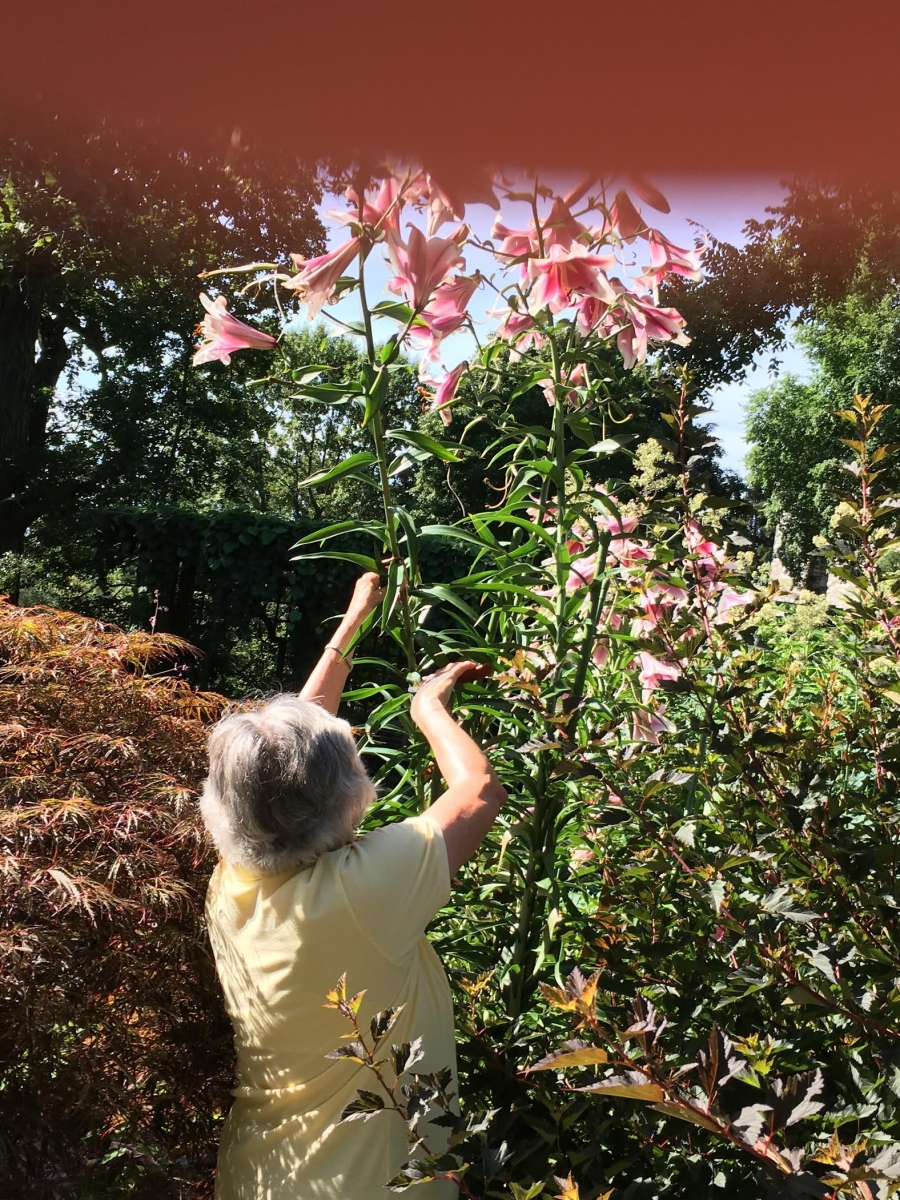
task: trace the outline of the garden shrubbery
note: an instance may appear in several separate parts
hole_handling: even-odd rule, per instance
[[[223,697],[196,691],[171,671],[190,649],[170,635],[124,632],[81,616],[45,608],[19,608],[3,601],[0,605],[0,791],[2,978],[0,988],[0,1191],[9,1196],[123,1194],[140,1178],[146,1195],[178,1194],[176,1181],[208,1180],[214,1160],[215,1138],[232,1078],[230,1035],[200,917],[212,858],[198,824],[195,799],[204,770],[207,727],[223,710]]]
[[[489,752],[512,799],[431,932],[455,987],[463,1115],[451,1167],[415,1144],[395,1191],[453,1169],[471,1196],[635,1200],[682,1197],[839,1196],[881,1200],[900,1186],[900,939],[896,927],[900,849],[900,611],[895,498],[885,487],[891,445],[878,445],[883,406],[858,396],[841,415],[849,460],[824,555],[846,588],[841,608],[793,609],[761,580],[753,512],[718,486],[702,406],[660,356],[641,378],[661,403],[664,434],[631,445],[613,356],[633,367],[656,345],[686,340],[680,315],[657,302],[667,275],[697,277],[698,251],[681,249],[649,227],[628,192],[587,185],[561,197],[536,182],[510,197],[531,206],[527,230],[495,223],[491,282],[508,302],[498,330],[470,361],[440,375],[426,355],[421,388],[445,418],[465,379],[467,424],[442,436],[384,424],[384,398],[414,371],[400,351],[411,339],[438,356],[486,274],[464,274],[465,227],[435,234],[460,208],[428,175],[407,171],[385,178],[375,198],[351,187],[347,243],[287,271],[256,270],[255,284],[288,289],[313,308],[358,289],[366,354],[358,378],[333,382],[329,363],[300,369],[283,359],[262,383],[292,389],[292,399],[355,411],[368,448],[303,481],[305,487],[354,483],[374,494],[371,518],[338,520],[301,538],[299,555],[387,573],[387,596],[376,623],[389,649],[377,660],[358,657],[349,703],[381,795],[373,823],[418,812],[438,785],[408,714],[408,693],[425,671],[459,654],[491,664],[495,677],[463,694],[469,728]],[[148,665],[186,648],[160,635],[126,635],[70,615],[6,607],[2,686],[8,769],[5,816],[9,1003],[29,1015],[11,1029],[2,1088],[10,1169],[74,1195],[191,1194],[208,1186],[228,1067],[227,1040],[198,915],[208,869],[190,800],[202,771],[204,729],[223,703]],[[416,522],[395,480],[425,463],[474,470],[469,438],[478,427],[478,456],[504,479],[495,504],[448,525]],[[365,257],[384,241],[395,271],[393,299],[372,307],[365,294]],[[219,325],[205,321],[203,358],[257,342],[233,320],[226,348]],[[399,210],[427,212],[428,230],[402,239]],[[636,245],[651,259],[636,277],[625,249]],[[547,421],[530,420],[521,397],[547,404]],[[383,346],[374,340],[373,320],[393,322]],[[58,1122],[39,1112],[44,1095],[60,1108]],[[373,1120],[399,1120],[363,1097]],[[655,190],[637,185],[646,205],[665,203]]]

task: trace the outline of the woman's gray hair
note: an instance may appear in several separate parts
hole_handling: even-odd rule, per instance
[[[232,713],[219,720],[209,739],[209,775],[203,785],[200,807],[205,825],[224,860],[269,874],[311,863],[322,853],[348,843],[376,793],[360,759],[349,723],[331,715],[319,705],[281,694],[254,711]]]

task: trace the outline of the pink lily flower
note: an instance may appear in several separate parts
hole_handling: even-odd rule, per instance
[[[715,584],[729,557],[725,549],[705,539],[696,522],[692,519],[686,527],[685,540],[691,553],[696,556],[693,569],[698,582],[708,590],[720,590],[723,585]]]
[[[430,175],[425,175],[428,208],[427,231],[428,236],[432,237],[445,222],[452,221],[461,222],[465,215],[465,205],[454,200],[447,192],[438,185]]]
[[[652,690],[658,687],[662,681],[677,680],[682,674],[682,670],[677,664],[663,662],[643,650],[639,655],[641,667],[639,678],[644,688]]]
[[[592,656],[594,663],[599,667],[605,666],[608,662],[610,657],[609,639],[603,638],[596,643]],[[601,619],[601,625],[605,625],[606,628],[618,631],[622,624],[622,615],[616,612],[611,612]]]
[[[362,239],[356,235],[335,249],[315,258],[307,259],[297,254],[290,255],[295,267],[299,268],[298,273],[292,277],[283,281],[283,286],[294,290],[301,302],[306,304],[310,320],[323,306],[334,301],[336,284],[359,253]]]
[[[667,274],[679,275],[695,281],[702,280],[700,259],[704,248],[690,250],[677,246],[656,230],[651,230],[646,235],[649,243],[650,263],[641,277],[641,281],[648,286],[657,286]]]
[[[645,326],[639,321],[634,322],[630,320],[620,328],[617,337],[617,346],[622,357],[625,368],[630,369],[637,363],[644,361],[648,349]]]
[[[691,342],[684,332],[684,318],[673,308],[658,308],[638,297],[630,296],[626,300],[622,323],[617,336],[617,344],[626,368],[630,369],[637,362],[643,362],[646,357],[650,340],[670,341],[678,345],[687,345]]]
[[[664,213],[669,213],[671,209],[669,203],[663,194],[651,183],[637,172],[631,171],[625,177],[625,182],[638,197],[658,211]]]
[[[364,197],[362,207],[362,222],[385,232],[389,229],[398,231],[402,199],[398,199],[400,190],[399,180],[394,175],[389,175],[383,181],[375,199],[371,202]],[[344,194],[351,206],[351,210],[331,210],[324,215],[344,225],[358,223],[360,219],[360,205],[358,193],[354,187],[348,187]]]
[[[492,240],[500,239],[500,245],[494,251],[495,255],[504,266],[517,259],[530,257],[537,252],[537,244],[533,230],[514,230],[507,227],[499,216],[493,223],[490,236]]]
[[[636,618],[632,620],[630,630],[631,636],[635,638],[653,634],[657,627],[658,621],[647,617],[642,618]]]
[[[491,239],[500,239],[500,245],[494,252],[504,266],[519,259],[526,259],[539,255],[541,244],[546,255],[554,245],[568,251],[574,241],[591,241],[590,231],[572,216],[568,203],[557,195],[546,219],[540,223],[540,239],[533,220],[527,230],[514,230],[506,226],[499,216],[491,228]]]
[[[545,253],[556,244],[565,250],[569,249],[575,241],[590,240],[590,234],[587,228],[573,217],[566,202],[559,197],[555,197],[550,213],[542,225],[542,237]]]
[[[592,655],[592,659],[595,665],[602,668],[608,664],[610,657],[610,650],[607,642],[605,640],[596,642]]]
[[[580,362],[565,378],[564,383],[582,387],[586,382],[585,366]],[[554,406],[556,399],[556,392],[553,380],[549,377],[544,381],[539,381],[549,406]],[[571,391],[566,394],[566,399],[570,404],[578,401],[578,392]]]
[[[689,598],[688,593],[685,588],[670,583],[657,583],[648,588],[641,596],[640,603],[646,609],[656,606],[677,606],[687,603]]]
[[[659,734],[665,732],[674,732],[676,727],[664,714],[665,710],[664,706],[660,706],[654,711],[635,709],[632,718],[632,741],[654,745],[659,745]]]
[[[468,228],[462,224],[447,238],[433,237],[427,239],[417,227],[411,226],[409,240],[406,244],[397,236],[388,236],[386,243],[389,261],[396,274],[387,284],[388,290],[403,297],[416,312],[421,312],[427,305],[438,286],[443,283],[452,270],[465,265],[460,249],[468,234]]]
[[[670,584],[657,584],[646,589],[639,598],[639,602],[645,614],[643,618],[636,618],[632,627],[632,632],[635,636],[655,630],[661,622],[667,622],[671,619],[672,611],[687,603],[689,598],[686,589]]]
[[[510,362],[518,361],[530,347],[539,348],[545,344],[546,340],[530,313],[507,309],[493,310],[487,315],[503,318],[497,330],[497,335],[510,343]]]
[[[578,867],[588,863],[596,858],[596,854],[593,850],[586,848],[576,848],[570,851],[569,861],[570,869],[574,870]]]
[[[597,554],[591,554],[578,559],[575,563],[571,563],[565,586],[567,593],[571,595],[578,590],[591,584],[594,578],[597,567]]]
[[[557,244],[551,247],[548,257],[531,259],[528,265],[530,276],[536,281],[529,300],[530,312],[537,313],[547,306],[553,312],[558,312],[570,305],[574,299],[586,296],[594,296],[609,303],[615,303],[616,294],[603,271],[616,264],[613,254],[598,255],[589,253],[579,242],[573,242],[567,251]]]
[[[478,271],[472,276],[457,275],[452,281],[441,284],[436,290],[432,298],[420,314],[431,334],[438,338],[445,337],[459,329],[467,318],[466,308],[482,279]]]
[[[716,622],[720,621],[732,608],[745,606],[752,602],[756,595],[751,591],[741,593],[730,587],[726,586],[722,591],[719,598],[717,609]]]
[[[621,190],[616,193],[615,199],[610,209],[610,215],[613,226],[617,229],[620,237],[627,243],[633,242],[638,235],[646,236],[648,227],[642,216],[632,202],[626,191]]]
[[[601,529],[605,529],[613,535],[613,541],[623,538],[637,527],[640,518],[636,515],[628,515],[618,518],[607,512],[598,517],[598,524]]]
[[[586,296],[575,305],[576,311],[576,327],[579,332],[586,336],[599,325],[602,320],[609,312],[609,303],[595,296]]]
[[[596,176],[589,176],[573,187],[562,199],[569,209],[570,209],[582,199],[586,195],[597,180]]]
[[[452,189],[446,186],[447,181],[438,181],[432,172],[421,172],[410,187],[417,193],[417,204],[428,208],[427,234],[432,237],[443,223],[449,220],[463,221],[465,214],[466,203],[485,204],[495,210],[500,208],[489,172],[476,170],[461,179],[456,172]]]
[[[436,387],[436,392],[433,398],[432,411],[438,411],[445,426],[451,423],[449,407],[455,398],[459,383],[468,366],[468,361],[463,361],[439,379],[431,379],[420,374],[421,382]]]
[[[547,404],[551,407],[555,405],[555,384],[551,377],[547,377],[538,381],[538,383],[541,387]]]
[[[556,517],[558,511],[556,505],[547,505],[543,510],[537,506],[528,508],[526,514],[529,520],[536,523],[546,524]],[[538,502],[539,498],[535,495],[531,493],[528,498]],[[898,623],[900,623],[900,617],[897,617]]]
[[[695,519],[691,519],[687,524],[685,531],[685,540],[691,553],[713,558],[718,565],[724,563],[726,556],[725,549],[706,539]]]
[[[637,565],[641,562],[649,560],[653,557],[649,548],[641,543],[633,541],[627,538],[616,538],[611,542],[609,554],[611,563],[616,563],[621,567],[627,569]]]
[[[599,500],[597,509],[601,509],[598,523],[601,529],[608,529],[615,536],[621,537],[635,529],[641,518],[634,514],[623,517],[621,521]],[[594,490],[598,496],[604,496],[614,501],[616,497],[612,496],[602,484],[596,484]]]
[[[249,348],[269,350],[277,346],[277,339],[245,323],[227,311],[227,302],[224,296],[218,296],[214,301],[205,293],[200,293],[200,300],[207,313],[194,331],[204,339],[197,348],[192,361],[195,366],[206,362],[219,361],[230,365],[230,355],[239,350]]]

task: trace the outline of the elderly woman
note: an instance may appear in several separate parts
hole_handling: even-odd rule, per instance
[[[430,744],[447,789],[423,814],[355,838],[355,829],[375,796],[347,722],[335,716],[350,664],[344,651],[361,624],[384,596],[375,574],[358,580],[351,606],[299,696],[280,695],[255,711],[228,715],[216,725],[209,742],[210,766],[201,801],[203,819],[221,855],[210,882],[206,910],[210,937],[235,1037],[238,1085],[219,1149],[216,1195],[221,1200],[376,1200],[408,1156],[405,1124],[394,1112],[384,1112],[365,1122],[339,1123],[342,1109],[372,1082],[367,1069],[344,1058],[326,1059],[348,1028],[337,1012],[323,1006],[326,993],[345,971],[352,991],[367,989],[359,1016],[364,1029],[380,1009],[404,1006],[389,1040],[400,1043],[422,1036],[425,1055],[417,1070],[456,1069],[452,1006],[446,975],[423,932],[449,898],[451,878],[478,847],[507,797],[484,754],[451,716],[448,706],[454,686],[475,664],[457,663],[424,682],[412,700],[411,716]],[[447,1181],[421,1185],[423,1199],[452,1200],[458,1189]],[[422,1126],[431,1150],[446,1149],[446,1130]]]

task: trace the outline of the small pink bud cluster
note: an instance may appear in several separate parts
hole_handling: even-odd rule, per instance
[[[723,621],[731,610],[751,603],[755,593],[736,591],[725,578],[734,567],[723,547],[705,538],[695,520],[688,521],[683,533],[689,568],[688,586],[673,582],[659,567],[651,566],[655,557],[649,542],[631,536],[640,521],[636,515],[609,511],[611,499],[602,487],[597,487],[599,513],[593,518],[593,531],[584,519],[574,522],[566,542],[567,560],[565,590],[569,596],[585,591],[582,613],[586,617],[590,608],[589,589],[598,571],[597,538],[605,533],[609,539],[605,561],[601,566],[612,573],[622,595],[631,596],[639,611],[630,624],[631,638],[658,638],[664,648],[660,655],[639,649],[637,655],[619,666],[636,668],[644,707],[634,711],[631,730],[632,740],[657,744],[660,733],[673,730],[662,703],[649,708],[658,688],[681,677],[686,664],[687,644],[701,627],[708,628]],[[608,634],[597,639],[592,656],[596,666],[605,667],[612,657],[608,633],[621,630],[624,615],[612,603],[601,615],[599,624]],[[542,518],[552,523],[556,513],[547,507]],[[541,594],[553,597],[559,592],[554,586]],[[555,569],[555,558],[548,558],[542,565]],[[533,521],[540,517],[539,509],[529,510]]]

